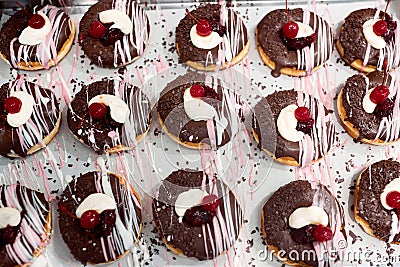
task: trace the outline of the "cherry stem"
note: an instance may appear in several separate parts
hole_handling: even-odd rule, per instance
[[[61,205],[60,204],[59,209],[60,211],[67,214],[69,216],[75,219],[78,219],[78,217],[77,217],[70,212],[69,212],[65,206]]]
[[[82,126],[84,122],[86,117],[89,115],[89,111],[87,111],[84,115],[79,124],[77,129],[81,129]]]
[[[22,8],[22,9],[30,18],[31,15],[27,10],[21,3],[16,1],[15,3],[14,1],[15,4],[21,8]]]
[[[391,0],[388,0],[387,2],[383,16],[383,20],[384,20],[387,12],[388,6]]]
[[[290,18],[288,8],[288,0],[286,0],[286,8],[287,18],[288,22],[290,22]]]
[[[194,17],[186,7],[186,13],[192,18],[197,22],[195,23],[199,23],[199,20]]]
[[[387,74],[387,68],[388,62],[386,58],[383,63],[383,68],[384,74],[382,82],[382,86],[384,86],[385,80],[386,82]]]

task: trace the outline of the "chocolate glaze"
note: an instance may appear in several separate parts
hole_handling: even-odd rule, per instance
[[[272,75],[276,77],[280,75],[280,70],[283,68],[294,68],[299,70],[306,70],[306,66],[304,62],[298,69],[298,52],[289,50],[282,41],[280,34],[282,27],[287,21],[286,9],[277,9],[279,10],[274,10],[269,13],[261,20],[257,26],[258,36],[258,43],[262,48],[262,49],[275,64],[275,70],[272,70]],[[313,68],[328,60],[333,48],[332,41],[333,43],[333,35],[329,26],[325,20],[323,20],[323,26],[326,30],[324,32],[325,36],[320,36],[318,33],[314,42],[314,53]],[[294,21],[301,22],[303,21],[304,10],[300,8],[289,10],[290,19]],[[320,27],[321,27],[320,23],[319,16],[312,12],[310,12],[310,20],[308,24],[313,28],[317,34]],[[329,52],[319,62],[319,57],[323,57],[321,51],[326,50]],[[322,40],[328,40],[326,47],[322,47]],[[310,64],[310,60],[306,60]]]
[[[218,50],[223,49],[220,45],[210,50],[198,48],[192,44],[190,36],[190,30],[197,22],[187,14],[179,23],[176,29],[176,43],[179,47],[179,56],[181,62],[194,61],[213,63],[218,62]],[[247,30],[244,24],[237,14],[229,8],[227,8],[228,18],[226,26],[228,33],[239,31],[239,37],[231,41],[236,43],[237,49],[236,53],[233,57],[237,56],[241,52],[248,41]],[[220,21],[221,6],[218,4],[206,4],[198,7],[194,10],[190,12],[195,18],[199,20],[203,19]]]
[[[136,87],[123,82],[118,83],[122,87],[122,95],[121,97],[128,106],[130,110],[129,120],[133,120],[133,126],[127,123],[123,124],[118,123],[113,120],[109,113],[102,119],[92,119],[88,113],[89,109],[88,102],[94,97],[101,94],[108,94],[115,95],[115,90],[120,88],[115,86],[115,81],[106,79],[83,86],[82,90],[78,92],[70,104],[67,115],[68,125],[73,134],[96,152],[100,154],[109,148],[115,147],[117,145],[123,145],[129,147],[135,146],[135,138],[140,135],[144,134],[148,130],[150,122],[150,104],[146,95]],[[110,136],[110,132],[117,132],[120,136],[115,140]]]
[[[125,57],[125,55],[118,52],[115,57],[115,50],[116,44],[104,46],[99,39],[93,37],[89,34],[89,30],[94,21],[99,20],[99,13],[106,10],[116,9],[116,0],[102,0],[89,8],[82,18],[79,25],[79,43],[86,56],[95,64],[101,67],[114,68],[123,65],[129,61]],[[132,59],[140,55],[143,51],[140,51],[139,47],[143,46],[143,50],[145,49],[148,44],[148,40],[150,29],[150,24],[148,20],[144,19],[146,15],[140,6],[135,3],[135,1],[127,0],[120,1],[126,8],[127,15],[134,20],[133,31],[130,35],[123,37],[133,41],[127,41],[121,45],[122,49],[128,53]],[[148,25],[142,25],[142,21],[135,21],[132,17],[136,15],[131,11],[138,9],[137,14],[142,13],[143,19]],[[140,44],[135,43],[137,36],[135,35],[140,33],[144,39],[140,38]],[[139,27],[140,32],[136,32]]]
[[[363,99],[367,90],[367,78],[369,81],[368,90],[382,84],[384,73],[376,71],[367,75],[366,77],[361,74],[352,75],[354,76],[348,78],[342,90],[342,104],[347,116],[346,120],[353,124],[360,134],[358,140],[364,138],[373,140],[377,137],[382,140],[386,140],[386,131],[382,132],[381,136],[377,136],[379,127],[382,119],[377,116],[373,113],[369,114],[363,108]],[[384,84],[389,87],[391,83],[391,74],[386,77],[388,77]]]
[[[287,157],[291,157],[300,163],[300,149],[299,142],[292,142],[285,139],[281,136],[277,128],[277,119],[282,109],[291,104],[296,104],[297,100],[298,92],[291,90],[285,90],[283,91],[277,91],[272,94],[267,96],[264,100],[260,101],[255,107],[252,121],[253,123],[252,127],[259,138],[259,146],[264,149],[272,153],[275,151],[275,156],[276,158]],[[315,152],[318,159],[324,155],[319,146]],[[333,141],[334,133],[329,134],[328,142],[329,150]],[[318,100],[312,98],[316,107]],[[275,146],[274,140],[276,135],[276,147],[274,151],[274,144]],[[312,114],[312,118],[316,118],[318,114]],[[328,126],[333,122],[327,122]],[[324,107],[326,115],[328,112]]]
[[[157,106],[157,110],[160,117],[166,127],[170,133],[179,138],[180,141],[185,142],[210,144],[210,141],[206,121],[195,121],[190,119],[185,112],[183,96],[186,89],[190,87],[194,84],[198,84],[205,85],[206,76],[192,72],[188,72],[190,73],[178,77],[178,78],[168,84],[163,90]],[[223,95],[223,88],[221,84],[221,81],[217,80],[218,84],[217,88],[218,100],[212,99],[206,99],[205,101],[214,106],[219,113],[226,115],[227,111],[221,107],[224,98]],[[216,140],[218,146],[222,146],[229,142],[235,130],[228,124],[222,135],[222,140]],[[214,127],[216,130],[216,121],[214,118]]]
[[[329,220],[328,226],[333,232],[344,233],[343,229],[334,229],[333,221],[340,217],[339,225],[344,228],[344,218],[343,209],[325,186],[316,182],[312,184],[308,181],[302,181],[300,180],[291,182],[279,188],[268,200],[263,207],[264,222],[263,229],[266,234],[266,243],[271,246],[283,251],[282,257],[288,257],[289,260],[297,262],[301,261],[311,266],[318,266],[318,260],[308,256],[308,254],[302,252],[311,251],[315,251],[312,243],[298,243],[293,240],[290,234],[291,229],[288,223],[288,218],[297,208],[315,205],[321,207],[328,214]],[[336,246],[335,241],[328,241],[328,246]],[[296,254],[291,251],[298,251],[299,258],[295,258]],[[304,258],[300,257],[304,254]]]
[[[5,56],[8,61],[11,61],[11,43],[14,38],[18,38],[21,33],[28,25],[28,21],[31,16],[28,16],[26,12],[33,15],[33,9],[30,7],[26,7],[25,10],[19,10],[6,21],[3,25],[0,32],[0,49],[1,53]],[[52,59],[56,59],[58,54],[63,46],[70,36],[71,32],[70,24],[70,19],[68,15],[64,13],[62,9],[59,9],[57,14],[62,14],[59,24],[61,28],[57,36],[57,40],[54,40],[55,45],[57,54],[53,54],[53,51],[49,51]],[[14,52],[13,57],[18,59],[21,62],[40,62],[40,59],[38,57],[37,49],[39,45],[27,46],[29,45],[22,45],[18,40],[14,42],[14,43],[12,48]],[[28,55],[28,58],[19,58],[18,53],[21,46],[27,49],[26,55]],[[50,12],[49,9],[45,9],[45,13],[47,16]]]
[[[363,31],[363,24],[367,21],[374,18],[374,17],[378,9],[369,8],[367,9],[362,9],[354,11],[348,15],[345,19],[340,32],[339,39],[344,51],[344,56],[350,63],[358,59],[364,60],[366,53],[368,43],[364,36]],[[380,51],[379,49],[376,49],[371,46],[369,55],[368,64],[376,66],[378,63]],[[380,11],[380,16],[382,16],[384,12]],[[398,28],[400,25],[397,25]]]
[[[125,252],[125,248],[120,248],[116,246],[115,242],[120,241],[122,237],[119,234],[114,228],[112,236],[112,246],[107,244],[106,238],[104,238],[106,252],[103,251],[101,238],[93,235],[88,235],[80,225],[80,221],[70,216],[64,212],[59,212],[59,221],[60,231],[63,239],[69,248],[72,254],[76,259],[84,264],[89,262],[95,264],[115,260],[112,255],[119,257]],[[131,207],[131,203],[137,203],[137,198],[131,190],[127,190],[127,184],[122,184],[118,177],[108,172],[107,178],[117,206],[116,212],[121,218],[122,224],[133,234],[134,238],[138,238],[139,230],[134,227],[135,223],[140,224],[142,220],[141,207],[134,205],[134,208]],[[96,193],[104,193],[105,189],[101,184],[100,180],[105,179],[100,172],[89,172],[70,182],[60,197],[59,206],[63,206],[71,213],[75,215],[77,208],[82,201],[91,194]],[[101,192],[97,189],[100,184]],[[107,254],[108,259],[105,258],[104,254]]]
[[[389,241],[392,219],[391,211],[384,208],[380,201],[380,195],[384,190],[385,186],[393,180],[400,177],[400,163],[389,160],[384,160],[373,164],[362,173],[359,182],[357,206],[358,215],[367,222],[372,230],[374,235],[386,241]],[[395,242],[400,242],[400,234],[396,234],[393,240]]]
[[[14,244],[18,247],[21,246],[28,250],[26,257],[31,259],[27,262],[22,262],[22,264],[28,263],[34,260],[34,251],[39,247],[26,247],[33,243],[27,241],[32,239],[33,236],[38,236],[44,239],[47,239],[41,234],[45,233],[45,227],[50,210],[50,204],[45,200],[44,194],[18,185],[0,185],[0,203],[2,207],[13,207],[24,213],[21,217],[21,225],[23,224],[31,229],[25,229],[25,231],[32,231],[28,237],[20,233]],[[21,266],[7,251],[7,246],[2,246],[0,249],[0,256],[1,260],[0,265],[2,267],[10,267]],[[27,203],[34,204],[36,208],[27,212],[28,208]],[[7,194],[12,194],[18,202],[16,203],[12,203],[13,199],[7,197]],[[35,227],[29,227],[32,223],[33,220],[37,224],[38,228],[35,230]],[[36,222],[36,217],[41,219]],[[39,232],[36,231],[38,229],[42,230]],[[40,224],[43,226],[40,228]]]
[[[43,140],[55,127],[60,114],[59,104],[53,92],[47,89],[42,88],[39,86],[22,79],[18,79],[12,83],[3,84],[0,89],[0,156],[9,157],[9,153],[16,154],[21,157],[26,157],[29,149]],[[33,96],[36,104],[33,109],[33,113],[30,118],[32,121],[25,124],[19,127],[13,127],[8,124],[7,119],[7,114],[3,107],[4,100],[9,96],[12,90],[18,91],[20,90],[24,91]],[[38,128],[41,134],[25,133],[29,130],[24,130],[28,124],[33,125]],[[21,135],[23,138],[19,139]]]
[[[210,194],[218,192],[217,195],[221,196],[219,208],[221,215],[226,224],[233,224],[233,229],[229,236],[229,244],[220,240],[223,243],[226,250],[232,246],[238,236],[241,226],[243,222],[242,211],[235,197],[226,185],[218,179],[210,181],[210,178],[201,171],[187,170],[178,170],[171,173],[162,183],[159,189],[157,199],[154,199],[152,206],[153,212],[154,222],[159,232],[160,236],[175,248],[181,250],[183,254],[189,257],[194,257],[200,260],[205,260],[215,258],[221,251],[212,250],[217,247],[216,243],[220,238],[216,237],[214,227],[210,224],[211,239],[209,235],[203,236],[203,231],[202,226],[196,227],[188,225],[185,221],[179,222],[179,217],[176,213],[174,204],[179,194],[192,188],[201,188],[202,184],[209,185],[210,182],[215,182],[214,186],[214,191],[209,191],[210,187],[206,186],[205,190]],[[226,208],[228,204],[230,208],[230,211]],[[217,220],[221,223],[221,219]],[[231,217],[228,218],[229,213]]]

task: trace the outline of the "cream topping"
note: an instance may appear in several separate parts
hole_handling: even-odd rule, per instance
[[[110,27],[119,29],[126,35],[130,34],[133,30],[133,24],[130,17],[125,13],[119,10],[113,9],[109,10],[106,10],[99,13],[99,18],[102,23],[115,23]]]
[[[223,41],[223,37],[222,37],[216,32],[212,31],[210,35],[206,36],[201,36],[197,34],[196,25],[195,25],[191,28],[190,33],[190,37],[193,44],[195,46],[198,48],[205,49],[211,49],[217,46]]]
[[[396,178],[386,185],[383,192],[381,193],[380,198],[381,203],[385,209],[390,210],[394,209],[388,205],[386,201],[386,198],[389,193],[393,191],[395,191],[400,192],[400,178]]]
[[[363,32],[364,36],[369,44],[376,49],[381,49],[386,47],[386,43],[384,39],[380,36],[376,35],[373,30],[373,26],[376,22],[380,20],[381,19],[370,19],[363,24]]]
[[[21,44],[26,45],[37,45],[44,41],[51,30],[51,23],[48,17],[43,13],[39,11],[37,14],[43,17],[45,21],[45,23],[43,27],[38,29],[33,28],[29,26],[24,29],[21,33],[18,39]]]
[[[209,104],[205,102],[200,98],[196,98],[191,96],[190,92],[190,88],[187,88],[184,93],[184,107],[185,111],[189,118],[195,121],[202,121],[200,120],[206,121],[215,117],[217,113],[214,107]]]
[[[81,217],[83,213],[89,210],[94,210],[98,212],[99,214],[105,210],[112,210],[116,209],[116,204],[113,198],[105,194],[101,193],[94,193],[85,198],[82,202],[78,207],[76,211],[76,215],[79,219]]]
[[[175,205],[175,212],[176,212],[178,216],[183,217],[186,211],[187,210],[194,206],[201,205],[203,198],[208,194],[204,191],[199,189],[190,189],[187,191],[185,191],[179,194],[176,200]]]
[[[298,32],[295,38],[301,38],[311,36],[314,32],[310,25],[300,22],[295,21],[299,28]]]
[[[362,101],[363,108],[365,112],[370,114],[373,113],[377,105],[373,102],[372,102],[370,98],[371,92],[375,89],[373,88],[372,88],[368,90],[363,98],[363,103]]]
[[[21,100],[22,104],[20,111],[18,113],[10,114],[12,113],[7,114],[7,121],[10,126],[14,127],[18,127],[24,124],[28,121],[32,114],[34,109],[34,100],[32,96],[26,92],[22,91],[12,91],[9,95],[15,97]]]
[[[307,207],[302,207],[295,210],[289,217],[289,225],[291,228],[298,229],[311,224],[316,225],[320,225],[327,226],[329,222],[329,218],[327,214],[322,208],[315,206],[311,206]]]
[[[8,226],[16,226],[20,223],[21,219],[21,216],[20,211],[17,210],[17,209],[9,207],[3,207],[1,208],[0,209],[0,229],[6,228]]]
[[[114,95],[106,94],[101,94],[94,97],[90,100],[88,104],[89,106],[93,103],[102,103],[110,107],[110,114],[112,119],[119,123],[124,123],[128,117],[130,113],[130,110],[128,106],[123,100],[118,97]]]
[[[297,108],[297,105],[293,104],[291,104],[280,111],[277,121],[277,127],[279,132],[283,138],[289,141],[295,142],[299,142],[303,139],[304,133],[300,131],[296,130],[298,120],[295,117],[294,113]]]

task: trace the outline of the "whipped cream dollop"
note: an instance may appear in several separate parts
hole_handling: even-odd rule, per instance
[[[295,210],[289,217],[289,225],[291,228],[298,229],[311,224],[316,225],[320,225],[327,226],[329,222],[329,218],[327,214],[322,208],[315,206],[311,206],[307,207],[302,207]]]
[[[114,95],[106,94],[101,94],[94,97],[90,100],[88,104],[89,106],[93,103],[102,103],[110,107],[110,114],[112,119],[119,123],[124,123],[128,117],[130,113],[130,110],[128,106],[123,100],[118,97]]]
[[[388,205],[386,201],[386,198],[389,193],[393,191],[395,191],[400,192],[400,178],[396,178],[393,180],[385,186],[384,191],[381,193],[380,198],[381,203],[385,209],[390,210],[394,209]]]
[[[363,100],[362,105],[365,112],[370,114],[373,113],[377,105],[373,102],[372,102],[370,98],[371,92],[375,89],[373,88],[372,88],[368,90],[363,98]]]
[[[298,120],[296,118],[294,114],[294,113],[298,106],[294,104],[291,104],[280,111],[277,121],[277,127],[280,134],[283,138],[289,141],[294,142],[298,142],[302,140],[304,136],[304,133],[300,131],[296,130]]]
[[[10,126],[14,127],[18,127],[24,124],[28,121],[32,114],[34,109],[34,99],[31,95],[26,92],[22,91],[12,91],[9,95],[17,98],[20,99],[22,103],[20,111],[18,113],[10,114],[12,113],[7,114],[7,121]]]
[[[133,24],[131,18],[125,13],[119,10],[113,9],[109,9],[111,10],[106,10],[99,13],[99,20],[103,23],[105,24],[110,23],[114,23],[111,27],[111,28],[115,28],[120,30],[126,35],[130,34],[133,30]]]
[[[310,25],[300,22],[295,21],[295,22],[298,26],[299,29],[297,34],[295,38],[301,38],[311,36],[314,32]]]
[[[17,210],[17,209],[9,207],[3,207],[1,208],[0,209],[0,229],[6,228],[8,226],[16,226],[20,223],[21,219],[21,216],[20,211]]]
[[[201,36],[197,34],[196,25],[195,25],[191,28],[190,33],[190,37],[193,44],[195,46],[198,48],[205,49],[211,49],[217,46],[223,41],[223,37],[220,36],[217,32],[213,31],[212,31],[210,35],[206,36]]]
[[[381,19],[369,19],[371,20],[367,20],[363,25],[363,32],[364,36],[369,44],[376,49],[380,49],[385,48],[386,44],[385,39],[384,41],[383,37],[376,35],[373,30],[373,26],[376,22],[380,20]]]
[[[195,121],[199,121],[203,120],[206,121],[210,119],[213,119],[217,114],[217,113],[214,107],[204,101],[200,98],[191,97],[190,88],[187,88],[184,93],[184,107],[185,111],[189,118]]]
[[[185,191],[179,194],[176,200],[175,205],[175,211],[178,216],[183,217],[186,211],[192,207],[202,204],[202,199],[203,201],[204,196],[208,195],[205,190],[195,189],[190,189],[187,191]]]
[[[101,193],[94,193],[85,198],[82,202],[78,207],[76,211],[76,216],[81,219],[82,214],[86,211],[90,210],[94,210],[98,212],[99,214],[104,211],[107,210],[112,210],[116,209],[116,204],[113,198],[108,195]]]
[[[24,29],[21,33],[18,39],[19,42],[24,45],[37,45],[44,41],[51,30],[51,23],[48,17],[43,13],[39,11],[39,12],[36,13],[41,16],[45,21],[45,23],[43,27],[38,29],[33,28],[29,26]]]

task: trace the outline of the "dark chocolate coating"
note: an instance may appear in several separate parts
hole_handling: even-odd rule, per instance
[[[84,264],[89,263],[96,264],[114,260],[122,255],[126,250],[122,247],[116,246],[116,242],[120,242],[124,237],[120,236],[114,228],[111,241],[112,245],[107,245],[106,237],[104,240],[106,252],[102,250],[102,241],[103,237],[88,234],[80,225],[80,220],[72,217],[67,213],[59,211],[59,224],[62,237],[72,254],[76,259]],[[132,208],[131,203],[136,203],[137,196],[132,191],[127,189],[128,184],[122,184],[118,177],[108,172],[107,177],[110,186],[117,206],[116,213],[119,214],[122,223],[133,236],[137,239],[140,232],[135,226],[135,222],[140,225],[142,220],[141,208],[136,205]],[[103,178],[101,172],[89,172],[77,178],[70,182],[60,197],[59,205],[64,207],[74,216],[79,205],[85,198],[94,193],[99,193],[97,188],[99,184],[101,188],[100,194],[105,190],[100,181]],[[107,255],[108,259],[103,255]],[[116,255],[114,259],[112,255]]]
[[[201,188],[203,179],[206,179],[205,184],[212,182],[207,175],[205,178],[203,171],[185,170],[178,170],[171,173],[162,183],[159,189],[157,199],[154,199],[152,207],[153,211],[154,221],[161,237],[165,240],[169,240],[168,244],[182,251],[184,255],[202,260],[212,259],[223,251],[212,250],[217,247],[217,240],[221,239],[215,235],[215,231],[212,222],[209,226],[212,239],[208,233],[204,238],[202,226],[192,226],[187,223],[184,218],[180,224],[179,217],[176,213],[174,204],[179,194],[192,188]],[[224,183],[217,179],[215,182],[215,189],[218,193],[217,196],[223,196],[220,200],[219,208],[221,216],[227,225],[230,224],[234,225],[229,234],[229,244],[220,240],[228,248],[232,246],[238,236],[243,220],[242,210],[234,195]],[[216,193],[208,191],[209,187],[206,186],[208,194]],[[230,205],[230,211],[226,209],[226,205]],[[229,204],[224,202],[229,200]],[[231,217],[227,217],[229,213]],[[218,219],[219,223],[222,220]]]
[[[60,114],[59,104],[55,96],[51,90],[42,88],[41,86],[25,81],[16,80],[12,83],[3,84],[0,89],[0,156],[9,157],[8,153],[16,154],[21,157],[26,157],[29,149],[36,144],[40,143],[48,135],[53,131],[55,127]],[[7,119],[7,113],[3,107],[4,100],[9,97],[11,90],[22,90],[33,96],[35,103],[33,112],[30,118],[31,122],[27,122],[26,124],[19,127],[13,127],[8,124]],[[20,133],[17,133],[23,130],[28,123],[38,128],[40,132],[29,131],[29,137],[27,133],[28,129]],[[22,140],[26,144],[20,144]],[[24,137],[20,140],[20,135]],[[23,136],[25,132],[27,136]]]
[[[122,49],[127,52],[121,54],[119,50],[116,56],[114,54],[116,44],[106,46],[101,43],[100,39],[95,38],[90,35],[89,31],[94,21],[99,20],[99,13],[106,10],[115,9],[115,5],[116,0],[102,0],[89,8],[82,18],[79,25],[79,43],[86,56],[95,64],[101,67],[113,68],[126,64],[128,60],[124,54],[128,53],[132,59],[133,59],[140,55],[140,51],[139,47],[143,45],[143,50],[147,47],[148,43],[145,39],[140,39],[144,43],[138,44],[132,43],[129,39],[133,40],[135,43],[137,34],[144,35],[144,32],[136,32],[138,28],[141,31],[147,31],[146,36],[149,37],[150,28],[150,24],[147,19],[147,25],[141,25],[141,23],[137,21],[133,21],[133,31],[130,37],[129,34],[123,38],[127,38],[126,44],[122,42]],[[122,2],[126,7],[127,14],[131,19],[133,15],[132,10],[138,9],[138,14],[143,12],[142,16],[146,16],[146,15],[140,6],[131,0],[123,0]]]
[[[386,241],[389,241],[392,219],[391,211],[384,208],[380,201],[380,195],[384,190],[385,186],[393,180],[400,177],[400,163],[389,160],[383,160],[373,164],[362,173],[359,181],[357,198],[356,201],[358,216],[365,220],[369,225],[372,230],[374,235]],[[400,242],[400,234],[396,234],[393,240],[395,242]]]
[[[187,13],[184,18],[179,23],[176,29],[176,43],[179,48],[179,57],[181,62],[193,61],[202,62],[218,62],[218,50],[220,49],[220,45],[210,50],[198,48],[192,44],[190,36],[190,31],[194,24],[196,26],[196,21],[190,16]],[[247,30],[244,24],[237,14],[229,8],[225,8],[228,13],[228,21],[226,26],[228,33],[234,33],[239,30],[239,37],[234,40],[237,47],[236,53],[233,57],[237,56],[241,52],[248,41]],[[209,20],[213,19],[219,22],[220,18],[221,6],[218,4],[204,4],[206,5],[201,5],[194,10],[189,12],[197,19],[200,20],[205,19]]]
[[[25,13],[33,14],[33,9],[28,7],[24,10],[19,10],[6,21],[2,26],[0,33],[0,52],[5,56],[8,61],[11,61],[11,49],[10,45],[13,39],[19,37],[21,33],[28,25],[28,20],[31,18]],[[64,13],[62,9],[57,10],[57,15],[62,14],[59,24],[61,28],[58,35],[56,40],[53,39],[57,54],[54,54],[52,50],[48,51],[51,55],[51,59],[56,59],[58,54],[61,50],[63,46],[70,36],[71,32],[70,24],[70,19],[68,15]],[[14,42],[13,47],[12,46],[14,52],[13,57],[18,59],[19,62],[38,62],[40,61],[37,56],[37,49],[39,45],[28,46],[26,45],[24,46],[28,49],[26,53],[30,57],[26,58],[19,58],[18,53],[19,49],[22,45],[18,40]],[[47,15],[51,12],[47,10],[46,15]]]
[[[257,26],[258,36],[258,43],[261,47],[263,51],[267,54],[271,61],[275,62],[275,70],[272,70],[272,75],[276,77],[280,75],[280,69],[285,68],[293,68],[300,70],[306,70],[305,62],[311,63],[307,60],[301,64],[300,68],[298,69],[298,53],[294,50],[289,50],[283,42],[280,35],[282,27],[287,21],[286,9],[278,9],[270,12],[261,20]],[[329,59],[333,48],[333,35],[330,27],[327,22],[323,19],[324,36],[317,34],[314,42],[314,55],[310,55],[314,57],[312,68],[316,67]],[[313,12],[310,12],[310,20],[308,24],[313,28],[316,33],[320,30],[321,24],[321,18]],[[300,8],[289,10],[290,19],[293,21],[302,22],[304,10]],[[327,40],[326,47],[323,47],[323,39]],[[323,56],[321,52],[325,50],[328,51]]]
[[[382,84],[383,78],[383,72],[376,71],[367,75],[367,78],[360,74],[353,75],[352,77],[348,78],[342,90],[342,104],[347,116],[346,120],[353,124],[355,128],[359,130],[360,135],[358,139],[364,138],[372,140],[376,139],[380,123],[383,120],[373,113],[369,114],[363,108],[363,99],[366,93],[367,85],[366,79],[369,80],[368,90]],[[391,76],[389,74],[387,79],[384,85],[389,86],[391,82]],[[385,141],[386,133],[384,130],[378,138]]]
[[[297,209],[301,207],[308,207],[312,205],[318,205],[328,214],[329,220],[328,228],[329,226],[333,232],[338,231],[344,233],[344,229],[333,229],[332,221],[341,218],[339,225],[344,228],[344,216],[342,207],[338,203],[327,188],[323,185],[318,183],[313,185],[309,182],[300,180],[291,182],[281,187],[276,191],[272,195],[268,200],[263,207],[263,232],[266,234],[265,239],[268,246],[273,246],[278,251],[282,249],[283,253],[279,255],[283,257],[288,257],[289,260],[297,262],[301,261],[311,266],[318,266],[318,261],[308,256],[307,252],[315,251],[312,243],[298,243],[293,240],[290,234],[291,230],[288,221],[289,216]],[[327,245],[336,245],[333,240]],[[296,254],[300,257],[296,259]],[[293,251],[299,252],[294,254]],[[316,201],[319,203],[314,203]]]
[[[109,111],[105,117],[101,119],[92,119],[88,112],[89,112],[88,102],[94,97],[101,94],[115,94],[114,80],[106,80],[99,81],[83,86],[82,90],[77,93],[69,106],[67,116],[68,124],[69,128],[76,137],[81,140],[99,154],[103,153],[106,149],[121,145],[132,147],[134,144],[134,139],[138,136],[144,134],[148,130],[150,123],[150,104],[146,95],[136,87],[120,82],[123,88],[121,97],[128,106],[130,110],[129,119],[133,120],[134,124],[132,129],[127,123],[124,124],[118,123],[111,118]],[[109,133],[114,131],[120,135],[116,140],[109,136]],[[92,142],[91,135],[95,142]]]

